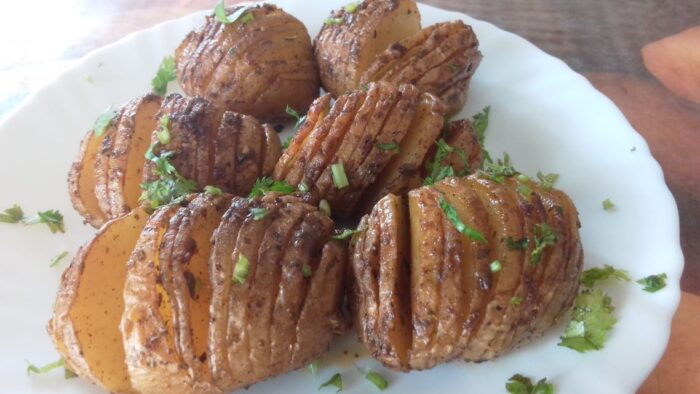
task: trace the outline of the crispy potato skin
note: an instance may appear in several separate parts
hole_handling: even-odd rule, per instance
[[[472,361],[483,361],[492,359],[542,334],[557,322],[569,308],[577,292],[583,259],[577,211],[570,199],[561,191],[544,189],[536,182],[526,181],[533,192],[529,197],[517,192],[519,181],[511,177],[501,183],[473,175],[465,178],[452,178],[408,192],[407,208],[396,195],[389,194],[377,203],[370,214],[363,217],[360,225],[367,230],[355,235],[350,246],[351,289],[349,299],[358,336],[376,359],[389,368],[398,370],[425,369],[456,358]],[[538,262],[533,256],[536,240],[535,225],[549,225],[556,235],[555,243],[545,248]],[[459,220],[485,237],[486,243],[461,234],[439,204],[443,199],[455,209]],[[509,247],[508,240],[529,239],[526,249]],[[501,270],[492,273],[488,265],[495,260],[501,261]],[[397,262],[402,260],[406,276],[397,275]],[[520,297],[521,303],[516,305],[510,301],[514,297]],[[401,228],[410,228],[410,234],[401,234]],[[393,328],[393,332],[381,328],[383,324]]]
[[[123,393],[132,391],[125,362],[121,336],[118,327],[124,307],[122,289],[126,275],[126,263],[148,216],[144,210],[136,209],[127,215],[109,222],[103,226],[93,239],[79,250],[71,264],[62,275],[52,318],[48,324],[47,330],[57,349],[64,359],[67,367],[82,377],[91,381],[108,391]]]
[[[279,120],[289,118],[284,109],[288,105],[303,114],[319,93],[320,82],[308,31],[300,21],[275,6],[265,4],[248,8],[254,18],[244,23],[239,21],[226,25],[221,24],[212,16],[208,16],[203,26],[186,37],[175,52],[178,79],[183,90],[190,96],[199,95],[209,100],[218,108],[254,116],[264,120]],[[226,12],[230,14],[239,8],[231,8]]]
[[[306,121],[278,162],[273,173],[273,178],[286,181],[294,186],[304,182],[318,199],[326,199],[332,207],[333,214],[341,218],[347,218],[357,213],[358,203],[362,200],[376,201],[388,192],[404,193],[411,184],[415,186],[419,170],[443,125],[444,107],[437,98],[429,94],[422,94],[412,85],[401,85],[397,87],[384,83],[370,83],[366,91],[360,90],[339,97],[331,107],[329,95],[318,99],[312,106]],[[350,185],[338,189],[333,176],[332,167],[341,162]]]
[[[327,20],[337,20],[341,23],[325,23],[314,41],[314,53],[319,66],[320,76],[324,89],[336,97],[356,89],[360,86],[360,78],[378,54],[385,50],[393,42],[399,41],[420,31],[420,15],[414,0],[366,0],[359,4],[354,12],[350,13],[343,9],[333,12]]]
[[[478,49],[478,41],[471,27],[459,21],[436,23],[409,37],[393,43],[382,53],[378,55],[360,78],[360,85],[375,81],[386,81],[394,84],[405,83],[415,84],[421,91],[431,93],[439,97],[446,104],[448,116],[459,112],[466,101],[469,83],[481,60],[482,56]]]
[[[208,274],[209,266],[210,238],[230,200],[229,196],[213,196],[202,194],[193,199],[186,207],[166,207],[156,211],[147,224],[132,254],[127,270],[127,279],[124,288],[125,310],[121,323],[126,352],[126,359],[133,387],[142,393],[176,392],[181,393],[217,393],[221,391],[213,384],[207,361],[207,344],[211,290]]]
[[[209,332],[209,348],[211,368],[215,382],[223,391],[229,391],[303,366],[320,356],[327,348],[336,330],[343,325],[340,309],[345,261],[344,246],[330,239],[334,226],[333,222],[315,207],[304,203],[293,197],[268,195],[256,199],[234,198],[213,238],[214,243],[210,264],[212,283],[211,322]],[[241,283],[232,280],[234,270],[241,260],[249,261],[248,271]],[[267,214],[257,220],[251,214],[251,208],[263,208]]]

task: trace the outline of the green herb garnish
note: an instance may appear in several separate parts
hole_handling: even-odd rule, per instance
[[[36,374],[44,374],[61,367],[64,367],[64,359],[60,358],[58,361],[52,362],[40,367],[38,367],[28,362],[27,371],[27,375]]]
[[[281,145],[283,150],[284,150],[288,149],[289,145],[291,142],[293,138],[293,135],[291,135],[284,141],[283,141]]]
[[[227,25],[235,22],[240,20],[241,24],[245,24],[249,22],[254,19],[254,15],[248,10],[249,7],[244,6],[236,9],[231,15],[227,15],[224,0],[220,0],[216,5],[214,9],[214,14],[217,20],[221,23]]]
[[[67,251],[65,251],[55,256],[51,259],[49,267],[55,267],[61,260],[67,256],[69,252]]]
[[[145,157],[154,164],[153,173],[158,176],[157,180],[147,183],[142,183],[140,186],[143,191],[140,197],[140,201],[144,202],[149,201],[151,209],[155,209],[161,206],[171,204],[176,204],[182,202],[188,194],[195,192],[197,189],[197,185],[194,181],[189,180],[182,176],[170,162],[170,159],[176,154],[172,151],[164,151],[155,155],[154,150],[158,147],[159,143],[158,141],[147,150]]]
[[[260,207],[254,207],[250,209],[250,213],[254,220],[258,221],[262,219],[266,216],[268,212],[267,209]]]
[[[158,140],[161,145],[166,145],[170,143],[171,138],[169,126],[170,118],[168,114],[161,116],[159,124],[159,129],[155,133]]]
[[[312,273],[312,271],[311,267],[308,263],[304,263],[301,270],[304,278],[307,278],[311,277]]]
[[[166,56],[162,61],[157,71],[156,75],[151,82],[152,88],[153,93],[162,96],[166,95],[168,83],[176,79],[177,76],[175,62],[173,56]]]
[[[234,268],[234,271],[232,277],[232,282],[239,284],[244,284],[249,274],[250,268],[250,263],[247,257],[243,254],[239,254],[238,260]]]
[[[551,190],[554,185],[558,179],[559,178],[559,174],[553,173],[545,174],[538,170],[537,177],[540,182],[541,186],[544,190]]]
[[[366,373],[365,378],[367,380],[373,384],[381,391],[385,390],[388,386],[388,382],[387,381],[381,374],[371,371],[370,371]]]
[[[268,177],[263,177],[256,180],[252,189],[249,195],[249,198],[260,197],[268,193],[275,192],[283,194],[289,194],[294,192],[295,188],[285,181],[275,181]]]
[[[483,170],[478,171],[479,175],[490,179],[501,184],[506,178],[518,175],[518,172],[514,168],[507,153],[504,153],[504,158],[496,161],[489,160],[485,160],[483,164]]]
[[[558,238],[558,236],[552,227],[545,223],[535,224],[533,229],[535,240],[535,246],[531,253],[531,264],[536,265],[540,262],[542,253],[546,247],[555,245]]]
[[[342,24],[343,20],[342,18],[327,18],[324,22],[325,25],[338,25]]]
[[[581,283],[588,288],[592,288],[596,282],[610,279],[614,279],[629,282],[630,278],[627,271],[617,269],[607,264],[602,268],[596,267],[583,271],[581,278]]]
[[[511,377],[506,384],[506,389],[508,393],[515,394],[554,394],[554,388],[552,384],[547,382],[547,378],[540,379],[534,386],[531,379],[519,374],[516,374]]]
[[[610,199],[611,198],[606,198],[602,203],[603,209],[607,211],[609,211],[615,208],[615,206]]]
[[[526,237],[520,238],[522,239],[515,240],[511,237],[507,237],[506,240],[506,244],[508,249],[511,250],[525,250],[528,248],[529,244],[529,239]]]
[[[98,116],[93,125],[93,132],[96,137],[100,137],[109,126],[113,123],[119,113],[111,106],[110,106]]]
[[[350,3],[345,6],[344,9],[347,13],[354,13],[357,9],[360,3],[358,2],[352,2],[354,3]]]
[[[660,274],[647,276],[635,282],[644,286],[643,290],[652,293],[656,292],[662,289],[666,286],[666,282],[667,276],[664,272]]]
[[[428,172],[428,176],[423,180],[423,185],[430,185],[438,182],[446,178],[455,176],[463,176],[468,174],[469,167],[466,153],[462,150],[451,146],[441,137],[436,143],[437,149],[433,160],[426,163],[426,169]],[[444,164],[449,155],[454,153],[457,154],[463,162],[464,171],[460,173],[455,173],[453,166]]]
[[[208,185],[204,187],[204,192],[210,195],[217,196],[222,195],[223,193],[222,189],[221,189],[218,187],[212,185]]]
[[[4,210],[3,213],[0,213],[0,223],[7,223],[14,224],[18,223],[22,221],[24,217],[23,211],[19,205],[15,204],[12,207]]]
[[[339,373],[335,373],[330,379],[319,386],[319,390],[326,387],[332,386],[336,388],[337,388],[337,392],[339,392],[343,390],[343,386],[342,377]]]
[[[36,216],[32,217],[25,217],[22,208],[16,204],[0,213],[0,223],[5,223],[14,224],[21,223],[26,225],[39,224],[46,224],[52,233],[60,232],[65,234],[65,228],[63,220],[63,215],[57,210],[38,211]]]
[[[327,200],[326,199],[322,199],[319,203],[319,208],[321,212],[330,217],[332,212],[331,211],[331,207]]]
[[[514,296],[509,300],[509,304],[514,306],[518,306],[521,305],[523,300],[522,297],[518,296]]]
[[[375,144],[376,147],[381,150],[388,152],[392,152],[399,153],[400,151],[400,147],[397,143],[392,141],[393,142],[387,143],[379,143]]]
[[[337,189],[342,189],[349,186],[349,182],[342,162],[332,164],[331,169],[332,173],[332,177],[334,184]]]
[[[337,240],[341,240],[346,239],[354,235],[355,234],[362,232],[366,230],[365,228],[358,228],[354,230],[352,229],[345,229],[340,233],[336,234],[332,236],[332,239]]]
[[[490,263],[489,267],[490,267],[491,272],[497,272],[501,271],[502,267],[502,265],[500,261],[498,260],[494,260],[494,261]]]
[[[582,353],[592,350],[598,350],[603,347],[609,332],[614,326],[617,321],[613,314],[614,308],[611,301],[611,298],[599,290],[584,289],[576,298],[572,315],[572,319],[568,325],[558,345],[570,348]]]
[[[448,219],[454,226],[458,232],[472,239],[483,243],[487,242],[483,235],[478,231],[466,225],[459,217],[454,207],[445,200],[444,196],[440,195],[438,202],[440,207],[443,211]]]
[[[482,148],[484,147],[485,137],[485,133],[489,123],[490,106],[487,106],[480,112],[476,114],[472,117],[472,125],[475,132],[478,138],[478,141]]]
[[[299,115],[297,111],[292,108],[288,105],[287,104],[286,110],[285,108],[286,113],[296,120],[295,127],[295,129],[299,129],[300,126],[304,123],[306,119],[306,115],[302,116]]]

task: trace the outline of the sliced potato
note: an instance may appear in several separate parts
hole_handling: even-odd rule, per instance
[[[211,101],[217,108],[254,116],[259,119],[272,120],[289,118],[285,110],[288,105],[301,113],[305,113],[309,105],[318,95],[320,85],[317,68],[312,51],[311,40],[305,26],[297,19],[273,5],[266,4],[255,6],[248,6],[240,18],[231,24],[223,25],[213,16],[207,16],[204,26],[189,34],[176,50],[175,56],[179,80],[184,92],[191,96],[199,95]],[[226,10],[229,15],[239,11],[240,6]]]
[[[73,162],[68,177],[68,188],[72,204],[76,211],[84,218],[86,222],[96,228],[100,227],[109,217],[101,209],[99,200],[95,194],[97,186],[95,175],[95,162],[106,135],[105,132],[97,137],[92,129],[86,133],[82,141],[77,157]]]
[[[432,25],[410,36],[404,36],[390,45],[385,46],[386,50],[377,56],[373,63],[365,70],[360,79],[360,85],[375,81],[386,81],[394,84],[413,83],[422,91],[436,95],[446,104],[448,115],[453,115],[461,109],[466,100],[469,83],[481,60],[482,56],[478,49],[478,41],[472,29],[461,21],[453,21]]]
[[[125,280],[129,256],[146,222],[148,216],[142,209],[136,209],[127,215],[109,222],[103,226],[93,239],[82,247],[67,270],[63,274],[54,308],[54,314],[48,325],[48,332],[59,352],[63,357],[67,367],[82,377],[91,381],[108,391],[123,393],[132,391],[125,360],[125,353],[119,326],[124,307],[122,291]]]
[[[234,198],[232,205],[215,234],[211,261],[213,285],[209,339],[211,366],[216,383],[225,392],[303,366],[320,355],[327,347],[341,319],[340,308],[344,254],[338,244],[330,240],[333,222],[316,208],[292,197],[265,196],[254,200]],[[266,212],[262,217],[253,214],[252,208]]]
[[[402,40],[420,31],[420,16],[415,0],[365,0],[354,8],[346,8],[335,11],[329,16],[314,42],[314,51],[324,89],[336,97],[356,89],[360,86],[360,77],[372,63],[377,55],[386,49],[391,43]]]

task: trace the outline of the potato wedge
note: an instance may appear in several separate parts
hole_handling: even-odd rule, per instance
[[[337,97],[360,87],[360,78],[368,67],[374,62],[376,56],[389,47],[391,43],[402,40],[420,31],[420,16],[415,0],[366,0],[356,6],[335,11],[328,18],[314,41],[314,52],[319,68],[321,81],[325,90]]]
[[[365,70],[360,79],[360,84],[378,81],[385,81],[393,84],[412,83],[422,91],[436,95],[445,103],[448,116],[458,112],[466,101],[469,83],[481,60],[482,56],[478,49],[478,41],[472,29],[461,21],[454,21],[435,24],[424,29],[417,33],[386,46],[386,50],[377,56],[373,63]]]
[[[578,290],[582,261],[577,212],[570,199],[561,191],[545,189],[535,182],[511,177],[498,182],[482,174],[449,179],[408,192],[408,208],[401,207],[394,195],[384,197],[360,223],[368,229],[352,238],[350,257],[352,284],[349,300],[359,338],[383,365],[398,370],[425,369],[456,358],[472,361],[489,360],[541,334],[554,324],[571,305]],[[411,284],[403,284],[401,277],[387,275],[402,243],[396,233],[379,229],[402,225],[406,213],[410,222],[410,262],[406,272]],[[379,329],[383,322],[399,322],[392,314],[382,316],[382,310],[396,310],[398,305],[408,309],[408,323],[394,326],[394,333]],[[408,362],[396,355],[395,349],[408,348]],[[398,214],[383,216],[389,206]],[[400,293],[400,286],[409,290],[410,295]],[[524,192],[523,182],[532,192]]]
[[[211,368],[215,381],[222,390],[229,391],[303,366],[315,359],[328,347],[334,332],[342,321],[340,309],[344,252],[339,243],[330,240],[334,226],[332,221],[315,207],[304,203],[295,198],[267,195],[256,199],[235,198],[215,234],[211,260],[213,284],[209,338]],[[261,211],[265,214],[261,217],[252,213]]]
[[[211,285],[209,279],[209,257],[211,249],[210,238],[228,204],[229,197],[202,194],[193,199],[186,207],[165,207],[155,213],[149,221],[135,248],[128,266],[124,292],[125,308],[120,327],[124,338],[127,364],[133,387],[139,392],[219,393],[219,389],[213,384],[208,365],[208,343],[209,305],[211,297]]]
[[[300,21],[273,5],[264,4],[256,6],[248,6],[238,19],[232,23],[224,25],[213,16],[208,16],[203,26],[187,36],[177,49],[175,55],[179,83],[185,93],[191,96],[197,95],[212,101],[217,108],[254,116],[259,119],[272,120],[285,119],[289,117],[285,110],[288,105],[303,114],[319,93],[320,82],[308,31]],[[240,7],[227,9],[229,15],[238,12]]]
[[[122,291],[126,276],[126,263],[148,217],[147,213],[138,207],[128,214],[105,224],[90,242],[81,248],[62,276],[52,318],[48,324],[48,332],[56,347],[64,359],[67,367],[82,377],[89,380],[108,391],[121,393],[132,392],[132,387],[129,379],[119,324],[124,308]]]

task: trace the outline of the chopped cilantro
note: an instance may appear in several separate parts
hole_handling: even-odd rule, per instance
[[[438,202],[440,207],[443,211],[448,219],[460,233],[472,239],[483,243],[487,242],[483,235],[478,231],[468,226],[462,222],[457,213],[454,207],[445,200],[444,196],[440,195]]]
[[[294,192],[295,188],[285,181],[275,181],[267,177],[263,177],[256,180],[252,189],[249,195],[249,198],[260,197],[266,194],[271,192],[275,192],[283,194],[289,194]]]
[[[525,183],[520,183],[520,181],[516,187],[516,192],[526,199],[530,198],[533,192],[533,190]]]
[[[511,377],[506,384],[506,389],[508,393],[515,394],[554,394],[554,388],[552,384],[547,382],[547,378],[540,379],[534,386],[531,379],[519,374],[516,374]]]
[[[509,301],[510,305],[517,306],[521,305],[523,300],[522,297],[518,296],[513,296]]]
[[[376,147],[381,150],[388,152],[393,152],[398,153],[400,152],[400,148],[398,144],[397,143],[392,141],[393,142],[387,143],[379,143],[375,144]]]
[[[490,268],[491,272],[497,272],[501,271],[502,267],[502,265],[500,261],[498,260],[494,260],[494,261],[490,263]]]
[[[602,281],[610,279],[614,279],[629,282],[630,278],[627,271],[617,269],[607,264],[602,268],[596,267],[583,271],[581,278],[581,283],[588,288],[592,288],[597,281]]]
[[[371,371],[370,371],[365,374],[365,379],[372,383],[375,386],[381,391],[385,390],[388,386],[388,382],[387,381],[381,374]]]
[[[321,212],[330,217],[332,212],[331,210],[331,206],[330,205],[326,199],[322,199],[319,203],[319,208]]]
[[[426,168],[428,172],[428,176],[423,180],[423,185],[430,185],[438,182],[446,178],[454,176],[463,176],[468,174],[469,167],[466,153],[462,150],[451,146],[441,137],[436,143],[437,149],[433,160],[426,163]],[[453,167],[451,165],[447,165],[443,162],[453,153],[457,154],[464,163],[464,171],[460,173],[456,174]]]
[[[602,203],[603,209],[607,211],[610,211],[614,209],[615,208],[615,204],[609,199],[611,198],[606,198]]]
[[[206,185],[204,188],[204,192],[210,195],[217,196],[224,194],[221,188],[211,185]]]
[[[354,13],[357,9],[360,3],[358,2],[354,2],[347,4],[344,8],[344,10],[348,13]]]
[[[67,256],[69,252],[67,251],[65,251],[55,256],[51,259],[49,267],[55,267],[61,260]]]
[[[23,211],[19,205],[15,204],[12,207],[4,210],[3,213],[0,213],[0,223],[7,223],[14,224],[18,223],[22,221],[24,217]]]
[[[554,185],[558,179],[559,178],[559,174],[553,173],[545,174],[538,170],[537,177],[540,182],[542,188],[546,190],[551,190]]]
[[[664,272],[660,274],[648,276],[637,281],[636,283],[640,284],[644,286],[643,290],[652,293],[656,292],[662,289],[666,286],[666,282],[667,276]]]
[[[358,228],[354,230],[350,229],[345,229],[341,232],[332,236],[332,239],[337,240],[342,240],[350,237],[354,235],[355,234],[362,232],[366,230],[365,228]]]
[[[323,383],[319,386],[319,390],[323,388],[332,386],[336,388],[337,388],[337,392],[339,392],[343,390],[343,386],[342,377],[339,373],[335,373],[330,379]]]
[[[531,264],[536,265],[540,262],[542,253],[547,246],[554,246],[559,236],[553,231],[555,230],[545,223],[540,223],[535,225],[533,230],[535,239],[535,246],[531,253]]]
[[[334,184],[337,189],[342,189],[349,186],[349,182],[342,162],[339,162],[331,165],[332,177]]]
[[[304,278],[307,278],[311,277],[312,273],[312,271],[311,267],[308,263],[304,263],[301,270]]]
[[[249,7],[243,6],[236,9],[231,15],[227,15],[224,0],[220,0],[216,5],[214,10],[214,14],[217,20],[218,21],[223,24],[230,24],[240,20],[241,24],[245,24],[249,22],[255,18],[252,12],[247,12]]]
[[[289,115],[296,120],[295,129],[299,129],[300,126],[304,123],[306,119],[306,115],[302,116],[299,115],[297,111],[292,108],[288,105],[287,105],[285,110],[288,115]]]
[[[232,282],[239,284],[244,284],[248,276],[250,269],[250,263],[247,257],[243,254],[239,254],[238,260],[234,268],[234,271],[232,277]]]
[[[633,146],[630,150],[630,152],[635,152],[636,150],[636,146]]]
[[[160,119],[159,125],[159,129],[155,133],[158,140],[161,145],[166,145],[170,143],[171,138],[169,126],[170,119],[169,115],[165,114]]]
[[[528,248],[529,244],[529,239],[526,237],[520,238],[522,239],[515,240],[511,237],[507,237],[506,240],[507,248],[510,250],[525,250]]]
[[[63,215],[57,210],[38,211],[36,216],[32,217],[25,217],[22,208],[16,204],[0,213],[0,223],[7,223],[14,224],[21,223],[26,225],[39,224],[46,224],[52,233],[60,232],[65,234],[65,228],[63,220]]]
[[[189,180],[182,176],[170,162],[169,159],[175,155],[175,152],[169,151],[164,151],[159,154],[154,153],[155,148],[159,145],[159,141],[150,146],[145,155],[146,159],[154,163],[153,173],[159,177],[154,181],[141,184],[142,194],[139,200],[143,202],[149,201],[151,209],[155,209],[161,206],[171,204],[176,204],[182,202],[188,194],[195,192],[197,189],[197,185],[194,181]]]
[[[266,216],[268,212],[267,209],[260,207],[254,207],[250,209],[250,213],[254,220],[258,221],[262,219]]]
[[[613,314],[614,308],[610,297],[600,290],[584,289],[576,298],[572,315],[572,319],[568,325],[558,345],[570,348],[582,353],[592,350],[598,350],[603,347],[609,332],[614,326],[617,321]]]
[[[154,93],[161,96],[165,95],[167,91],[167,87],[168,83],[176,79],[177,76],[175,62],[173,56],[166,56],[162,61],[157,71],[156,75],[151,82],[153,94]]]
[[[52,362],[40,367],[38,367],[28,362],[27,371],[27,375],[36,374],[44,374],[61,367],[64,367],[64,359],[60,358],[58,361]]]
[[[327,18],[324,22],[325,25],[338,25],[342,24],[343,20],[342,18]]]
[[[480,112],[476,114],[472,117],[472,125],[475,132],[478,138],[479,143],[483,148],[485,139],[485,133],[489,123],[490,106],[487,106]]]
[[[111,106],[109,106],[98,116],[94,122],[93,127],[93,132],[96,137],[101,136],[109,126],[113,123],[119,113]]]
[[[289,145],[291,142],[293,138],[293,135],[290,135],[286,140],[282,142],[282,149],[284,150],[288,149]]]
[[[518,175],[518,173],[512,165],[508,154],[504,152],[504,158],[496,161],[486,160],[483,164],[484,169],[478,171],[479,175],[490,179],[501,184],[506,178]]]

